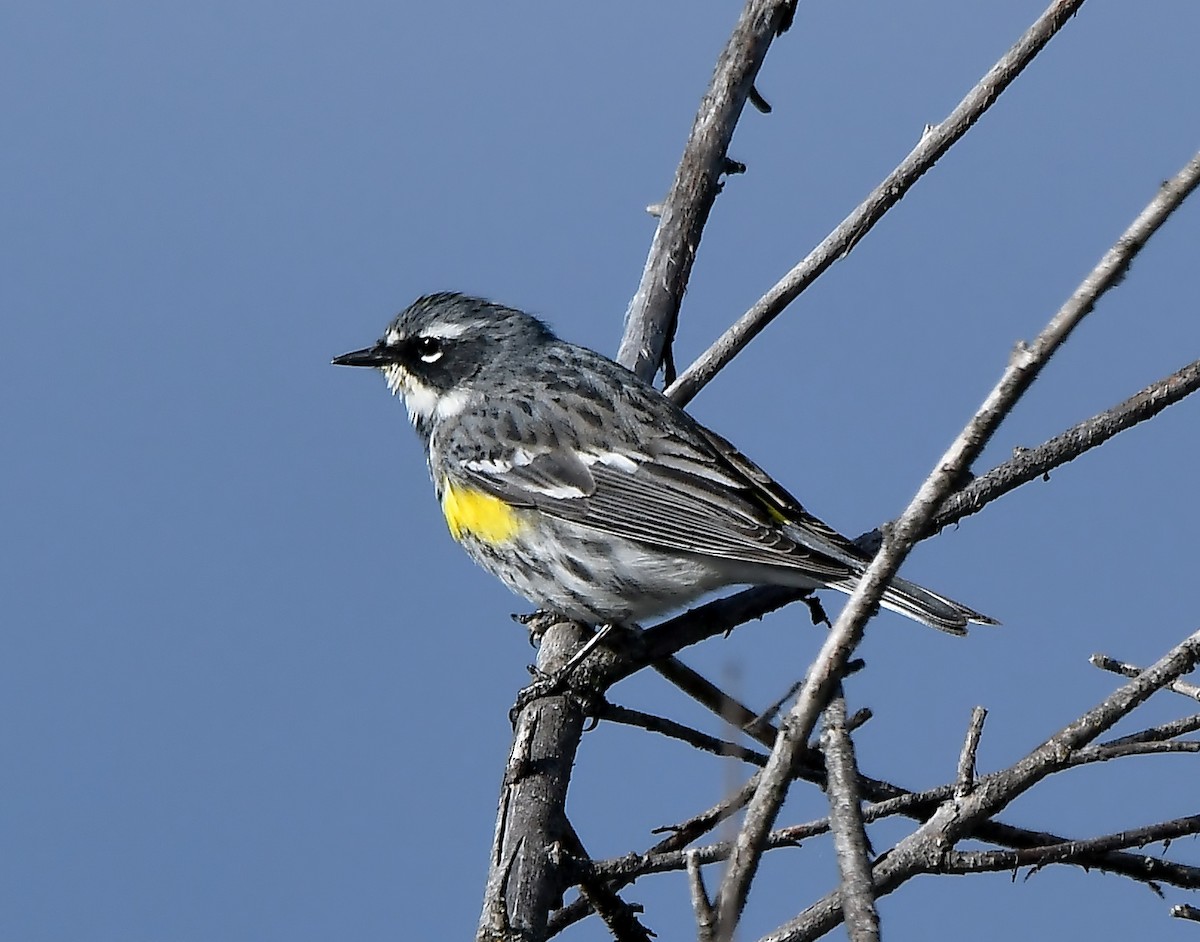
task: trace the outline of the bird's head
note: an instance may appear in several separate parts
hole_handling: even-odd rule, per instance
[[[373,346],[341,355],[331,361],[336,365],[378,368],[384,375],[390,390],[404,399],[412,423],[426,435],[437,421],[459,414],[469,402],[480,376],[490,371],[514,367],[553,337],[546,325],[531,315],[484,300],[453,293],[438,293],[419,298],[392,321],[382,337]]]

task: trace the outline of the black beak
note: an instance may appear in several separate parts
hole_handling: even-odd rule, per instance
[[[332,361],[333,365],[360,367],[383,367],[392,360],[385,345],[377,344],[372,347],[350,352],[336,357]]]

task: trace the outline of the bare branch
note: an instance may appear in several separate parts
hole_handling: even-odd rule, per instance
[[[698,111],[668,196],[659,208],[659,221],[638,288],[628,308],[624,333],[616,359],[647,381],[652,379],[673,336],[678,315],[704,225],[721,186],[720,178],[726,171],[727,150],[735,128],[772,40],[790,24],[792,4],[786,0],[748,0],[720,57]]]
[[[1186,889],[1200,889],[1200,868],[1156,858],[1093,847],[1079,852],[1070,863],[1143,882],[1167,883]],[[686,854],[695,853],[700,863],[709,864],[727,860],[732,850],[732,842],[724,841],[685,850],[648,851],[595,862],[595,874],[625,883],[640,876],[686,869]],[[785,827],[772,832],[767,843],[769,850],[796,848],[805,840],[830,833],[831,820],[827,817],[802,824]],[[1051,834],[1024,832],[1035,839],[1024,844],[1021,850],[1063,846],[1077,842]],[[863,818],[866,823],[888,816],[885,802],[864,808]],[[927,793],[948,796],[952,791],[953,785],[943,785]],[[982,839],[978,834],[970,836]]]
[[[757,782],[757,772],[740,789],[728,795],[715,805],[708,809],[680,824],[657,828],[653,833],[670,833],[669,837],[655,845],[648,853],[661,853],[685,847],[700,836],[710,831],[743,808],[754,790],[752,784]]]
[[[1082,5],[1083,0],[1056,0],[939,125],[925,133],[915,148],[830,235],[759,300],[671,384],[667,392],[679,405],[687,403],[780,312],[837,260],[845,256],[885,214],[948,149],[964,135]]]
[[[1024,484],[1045,476],[1054,469],[1073,460],[1089,450],[1109,440],[1119,433],[1153,417],[1166,408],[1200,389],[1200,359],[1146,387],[1124,402],[1078,424],[1034,448],[1022,450],[1012,458],[976,479],[946,500],[933,524],[934,533],[977,512],[993,500]]]
[[[759,732],[764,735],[769,732],[772,743],[776,734],[774,725],[784,707],[794,699],[802,684],[802,680],[795,682],[784,692],[783,696],[773,701],[757,715],[752,722],[744,726],[743,730],[753,734]],[[869,714],[860,721],[864,722],[870,718],[869,711],[865,711]]]
[[[974,787],[976,767],[976,755],[987,712],[982,706],[977,706],[973,709],[967,733],[958,763],[955,798],[965,797]]]
[[[565,801],[572,766],[583,728],[583,712],[577,700],[568,694],[536,698],[522,707],[516,717],[513,745],[504,775],[483,908],[477,938],[483,942],[504,942],[545,938],[547,915],[566,889],[563,875],[548,851],[569,829],[565,815]],[[583,642],[587,634],[575,623],[560,622],[548,628],[539,647],[538,665],[546,674],[553,674]]]
[[[1081,855],[1089,855],[1096,852],[1138,847],[1200,833],[1200,814],[1088,839],[1014,851],[986,851],[950,852],[939,867],[939,872],[956,873],[984,872],[1015,869],[1024,866],[1040,867],[1056,863],[1075,863]]]
[[[731,725],[744,730],[753,738],[769,747],[774,737],[774,728],[762,722],[759,715],[673,656],[668,644],[702,634],[706,637],[719,632],[724,621],[732,621],[757,609],[742,605],[737,595],[708,603],[650,630],[623,630],[609,641],[615,647],[601,647],[591,654],[589,668],[595,672],[597,691],[604,691],[621,680],[648,666]],[[785,600],[770,592],[755,603],[759,611],[785,605]],[[794,593],[787,596],[788,600],[796,597]]]
[[[1200,714],[1194,714],[1131,734],[1100,745],[1110,745],[1114,746],[1128,743],[1162,741],[1172,739],[1176,737],[1200,730]]]
[[[875,905],[870,860],[857,787],[859,778],[853,744],[846,726],[846,706],[840,689],[825,710],[825,730],[820,738],[826,764],[831,825],[840,877],[845,922],[851,942],[878,942],[880,935],[879,918]]]
[[[579,882],[581,896],[603,921],[616,942],[650,942],[654,935],[646,929],[637,918],[641,906],[634,906],[621,899],[616,893],[608,888],[605,881],[597,879],[584,879]]]
[[[1165,883],[1191,889],[1200,889],[1200,868],[1144,855],[1118,851],[1101,852],[1091,859],[1077,861],[1080,865],[1144,882]],[[981,822],[971,834],[972,838],[1018,848],[1064,843],[1067,839],[1055,834],[1031,831],[989,820]]]
[[[1070,765],[1081,765],[1140,755],[1185,754],[1200,753],[1200,741],[1182,740],[1180,741],[1168,741],[1126,742],[1115,744],[1101,744],[1079,750],[1072,758]]]
[[[638,876],[653,870],[644,868],[647,862],[664,855],[677,855],[679,866],[662,869],[679,869],[685,866],[683,848],[739,811],[749,799],[758,780],[755,774],[738,791],[725,797],[716,805],[680,824],[656,829],[656,833],[666,831],[671,835],[645,852],[628,854],[616,861],[597,862],[592,865],[596,873],[609,876],[614,890],[626,885]],[[588,915],[590,908],[585,899],[577,899],[551,915],[548,924],[548,936],[554,935]]]
[[[662,717],[608,703],[599,706],[597,718],[640,728],[683,741],[701,750],[717,755],[737,758],[754,765],[763,766],[767,757],[763,754],[735,743],[714,737],[675,721]]]
[[[618,666],[614,681],[635,672],[645,666],[708,638],[727,632],[750,620],[759,618],[804,597],[809,593],[803,590],[777,586],[763,586],[740,591],[729,596],[708,602],[645,630],[642,635],[643,646],[631,660]]]
[[[571,878],[579,887],[581,899],[602,919],[616,942],[650,942],[652,935],[641,923],[637,917],[642,910],[641,905],[631,904],[622,899],[608,881],[596,874],[591,858],[574,828],[568,825],[560,841],[550,846],[549,852],[554,863],[562,869],[571,873]]]
[[[768,725],[764,728],[753,725],[758,718],[757,714],[674,657],[651,665],[658,673],[735,728],[744,729],[752,738],[769,747],[774,733],[774,728]]]
[[[1185,904],[1180,904],[1172,907],[1169,911],[1171,916],[1191,921],[1200,922],[1200,908]]]
[[[695,851],[687,851],[685,855],[687,872],[689,880],[690,896],[697,923],[697,942],[715,942],[715,915],[704,884],[699,858]]]
[[[1089,659],[1090,663],[1098,668],[1127,677],[1135,677],[1139,675],[1142,669],[1128,663],[1119,661],[1103,654],[1098,653],[1092,655]],[[1175,681],[1168,687],[1172,691],[1200,702],[1200,686],[1182,681]]]

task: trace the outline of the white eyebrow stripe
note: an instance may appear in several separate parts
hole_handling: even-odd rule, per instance
[[[480,329],[486,329],[488,323],[481,321],[463,323],[435,322],[419,332],[416,336],[442,340],[454,340],[473,330]],[[384,342],[389,346],[395,346],[411,336],[394,327],[385,332]]]
[[[484,322],[476,321],[477,322],[459,323],[435,322],[420,333],[421,336],[445,340],[453,340],[474,329],[486,326]]]

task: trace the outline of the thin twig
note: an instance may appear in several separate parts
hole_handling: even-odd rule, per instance
[[[596,872],[610,877],[633,878],[650,874],[677,871],[687,868],[687,854],[695,854],[702,865],[727,860],[733,845],[728,840],[715,843],[685,850],[637,853],[595,862]],[[826,834],[830,829],[829,817],[803,825],[798,825],[772,832],[769,846],[773,849],[799,847],[801,840]]]
[[[1118,283],[1141,248],[1200,181],[1200,153],[1173,178],[1167,181],[1031,344],[1019,346],[999,382],[939,462],[893,526],[844,607],[808,673],[797,702],[785,720],[737,838],[735,850],[717,898],[721,935],[731,937],[745,903],[765,838],[770,831],[791,780],[790,768],[800,748],[807,740],[848,659],[862,637],[866,623],[890,581],[955,484],[1053,355],[1106,291]]]
[[[875,903],[870,860],[857,787],[859,778],[853,744],[846,727],[846,704],[840,689],[825,710],[825,728],[821,738],[827,773],[830,820],[840,878],[845,922],[851,942],[878,942],[880,935],[879,918]]]
[[[1151,742],[1168,740],[1183,735],[1200,730],[1200,714],[1193,715],[1181,718],[1115,739],[1100,745],[1113,746],[1129,743]]]
[[[757,74],[774,38],[791,22],[790,3],[785,0],[748,0],[717,62],[710,84],[701,102],[668,195],[659,208],[659,221],[638,288],[629,306],[617,360],[646,380],[652,379],[673,336],[678,315],[704,225],[721,186],[721,178],[726,170],[727,150]]]
[[[1096,852],[1138,847],[1200,833],[1200,814],[1092,838],[1021,850],[997,850],[950,852],[939,867],[939,872],[959,874],[964,873],[1010,870],[1025,866],[1041,867],[1052,863],[1072,863],[1085,856]]]
[[[573,879],[578,886],[581,897],[600,917],[616,942],[651,942],[652,934],[641,923],[637,915],[642,912],[642,906],[625,901],[608,881],[596,874],[591,858],[574,828],[568,824],[563,833],[561,845],[553,845],[551,850],[555,857],[555,863],[564,869],[569,868]]]
[[[650,632],[637,629],[621,633],[621,647],[618,651],[603,646],[591,655],[595,662],[596,691],[605,691],[620,680],[648,666],[730,725],[742,729],[752,738],[769,748],[774,739],[776,730],[768,723],[762,722],[761,716],[673,656],[655,653],[653,644],[647,642]],[[706,606],[691,612],[696,615]]]
[[[690,896],[697,924],[697,942],[714,942],[715,914],[705,887],[699,857],[694,851],[686,851],[686,869],[689,880]]]
[[[1083,0],[1056,0],[939,125],[929,130],[911,152],[831,234],[759,300],[670,385],[667,392],[678,404],[685,404],[792,301],[834,262],[844,257],[940,157],[970,129],[1076,11],[1082,6]]]
[[[1126,742],[1118,744],[1101,744],[1079,750],[1071,759],[1070,765],[1084,765],[1132,756],[1200,753],[1200,741],[1188,740],[1178,740],[1163,742]]]
[[[769,748],[775,729],[768,725],[753,726],[757,714],[698,673],[672,656],[664,661],[656,662],[651,665],[658,673],[733,727],[745,729],[749,736]]]
[[[598,708],[595,715],[600,719],[640,728],[686,742],[696,748],[716,755],[736,758],[759,767],[766,763],[766,755],[733,742],[715,737],[667,718],[604,702]]]
[[[977,705],[973,710],[959,760],[955,790],[955,798],[965,797],[974,787],[976,767],[976,756],[984,723],[987,715],[986,709]]]
[[[653,871],[640,869],[645,861],[654,859],[661,855],[679,855],[680,867],[684,867],[683,852],[687,845],[715,828],[740,810],[750,798],[757,776],[752,776],[738,791],[726,796],[718,804],[679,824],[655,829],[655,833],[668,832],[669,836],[643,853],[628,854],[618,860],[622,863],[610,861],[592,863],[596,872],[609,876],[614,892],[644,873]],[[554,935],[588,915],[590,908],[586,900],[578,898],[552,914],[547,924],[547,937]]]
[[[1117,660],[1106,655],[1098,653],[1092,655],[1089,659],[1090,663],[1097,668],[1127,677],[1136,677],[1142,669],[1131,664]],[[1200,686],[1183,681],[1176,681],[1168,687],[1172,691],[1200,702]]]
[[[777,720],[780,712],[786,705],[792,701],[802,685],[803,681],[799,680],[792,684],[785,692],[781,698],[777,698],[758,714],[753,721],[743,727],[743,731],[759,730],[770,728],[774,735],[774,724]]]
[[[1200,868],[1143,855],[1120,851],[1097,853],[1093,858],[1077,861],[1080,865],[1129,878],[1142,883],[1165,883],[1186,888],[1200,889]],[[1055,834],[1035,832],[1003,824],[993,820],[984,820],[975,826],[970,837],[1015,848],[1061,843],[1068,839]]]
[[[599,916],[609,930],[615,942],[652,942],[654,935],[636,918],[641,908],[625,901],[600,880],[591,881],[581,880],[579,884],[581,896]]]
[[[946,500],[934,521],[933,532],[937,532],[977,512],[990,502],[1024,484],[1046,476],[1056,468],[1071,461],[1122,432],[1155,416],[1165,409],[1200,389],[1200,360],[1196,360],[1175,372],[1152,383],[1122,403],[1077,424],[1034,448],[1023,449],[1009,460],[978,477]]]
[[[648,666],[731,725],[746,730],[749,735],[767,747],[774,741],[775,729],[758,721],[760,716],[662,648],[660,627],[648,630],[623,630],[614,641],[620,644],[619,650],[603,646],[590,655],[595,664],[597,690],[606,690],[619,681]],[[754,609],[742,604],[735,596],[714,601],[691,610],[678,618],[687,619],[683,631],[693,633],[705,629],[719,633],[717,626],[723,621],[753,616]],[[769,595],[757,603],[760,614],[778,607],[797,596],[791,595],[785,600]],[[666,625],[676,623],[672,618]]]

